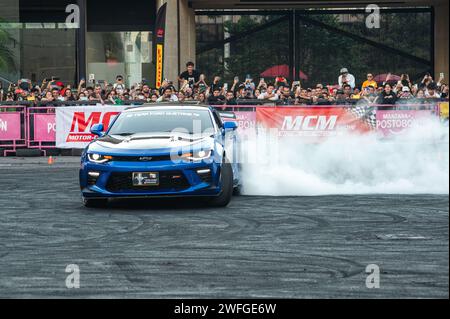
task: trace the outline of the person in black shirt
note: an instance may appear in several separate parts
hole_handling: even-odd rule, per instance
[[[338,105],[347,105],[351,104],[351,102],[345,90],[339,89],[336,91],[336,95],[335,104]],[[348,85],[345,86],[347,86],[351,89],[352,88]]]
[[[200,73],[194,69],[195,66],[193,62],[188,62],[186,65],[187,70],[180,74],[179,79],[180,85],[181,85],[185,82],[183,81],[188,81],[189,87],[193,88],[193,87],[200,79]]]
[[[396,104],[397,99],[397,95],[395,93],[392,89],[392,86],[388,83],[387,82],[384,86],[384,88],[380,95],[380,104],[387,105],[392,105]]]
[[[289,87],[284,86],[282,89],[282,94],[277,104],[278,105],[293,105],[295,101],[292,97],[292,95]]]
[[[221,91],[217,88],[213,90],[213,95],[209,96],[208,99],[208,103],[211,105],[220,105],[224,104],[225,100],[225,98],[222,94],[221,96]]]
[[[222,90],[223,85],[222,85],[220,81],[221,81],[221,78],[219,76],[215,76],[213,82],[213,84],[211,84],[211,89],[213,92],[217,89]]]
[[[226,97],[225,104],[228,105],[237,105],[237,102],[234,96],[234,93],[232,92],[228,92],[226,93]]]
[[[449,95],[448,90],[449,92],[449,88],[448,85],[444,84],[442,84],[441,87],[441,99],[448,99]]]

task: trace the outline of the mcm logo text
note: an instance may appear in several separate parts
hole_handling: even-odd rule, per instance
[[[92,126],[96,124],[102,123],[105,129],[107,129],[112,121],[120,112],[91,112],[87,118],[87,112],[75,112],[73,117],[69,134],[66,141],[69,142],[82,142],[91,141],[94,137],[89,131]]]
[[[290,116],[285,116],[284,119],[281,130],[292,131],[331,131],[335,129],[338,118],[336,115],[332,116],[326,116],[298,116],[294,117]]]

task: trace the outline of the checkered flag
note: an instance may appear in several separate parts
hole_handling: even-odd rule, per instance
[[[349,110],[354,116],[365,123],[368,127],[372,129],[376,129],[377,122],[376,117],[376,109],[373,107],[366,105],[361,105],[356,105]]]

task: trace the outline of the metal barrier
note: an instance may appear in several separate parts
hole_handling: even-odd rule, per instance
[[[104,105],[115,105],[117,104],[113,104],[109,101],[105,101],[104,100],[105,104],[100,103],[100,101],[50,101],[48,102],[42,101],[38,102],[36,102],[35,106],[38,107],[55,107],[76,106],[89,106],[87,105],[93,106],[101,104]],[[137,101],[131,100],[125,100],[122,105],[131,106],[139,106],[144,104],[144,102]]]
[[[27,136],[26,123],[27,107],[23,105],[13,105],[9,106],[0,106],[0,146],[3,150],[0,153],[3,157],[10,153],[15,153],[17,148],[26,147],[27,145]]]
[[[31,107],[27,109],[27,147],[30,149],[39,149],[43,152],[45,157],[47,152],[46,149],[51,149],[56,148],[56,122],[55,107],[44,107]]]
[[[81,102],[74,102],[69,105],[62,102],[53,102],[59,105],[52,105],[36,104],[24,102],[18,102],[14,104],[10,102],[0,105],[0,156],[4,156],[15,153],[17,149],[24,148],[41,150],[44,155],[48,154],[46,150],[57,148],[56,143],[56,118],[55,109],[67,106],[78,106],[82,107]],[[243,130],[246,127],[252,128],[256,123],[256,112],[258,108],[265,107],[273,107],[278,109],[291,108],[293,107],[312,110],[315,108],[345,108],[351,110],[356,113],[359,118],[371,121],[372,126],[376,125],[382,118],[384,111],[430,111],[430,114],[443,117],[444,112],[446,115],[446,121],[448,121],[448,101],[444,102],[432,101],[434,102],[408,104],[384,105],[366,105],[362,104],[350,105],[295,105],[289,106],[279,105],[277,106],[272,102],[261,105],[215,105],[214,107],[220,111],[229,111],[235,113],[235,118]],[[182,103],[185,105],[195,105],[198,103]],[[150,106],[155,104],[144,104],[144,106]],[[377,111],[382,111],[376,115]]]

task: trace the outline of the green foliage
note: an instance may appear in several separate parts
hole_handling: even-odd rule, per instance
[[[4,72],[14,71],[17,69],[16,68],[13,51],[8,47],[8,43],[9,45],[14,40],[6,30],[0,27],[0,71],[6,71]],[[0,23],[2,23],[1,19]]]

